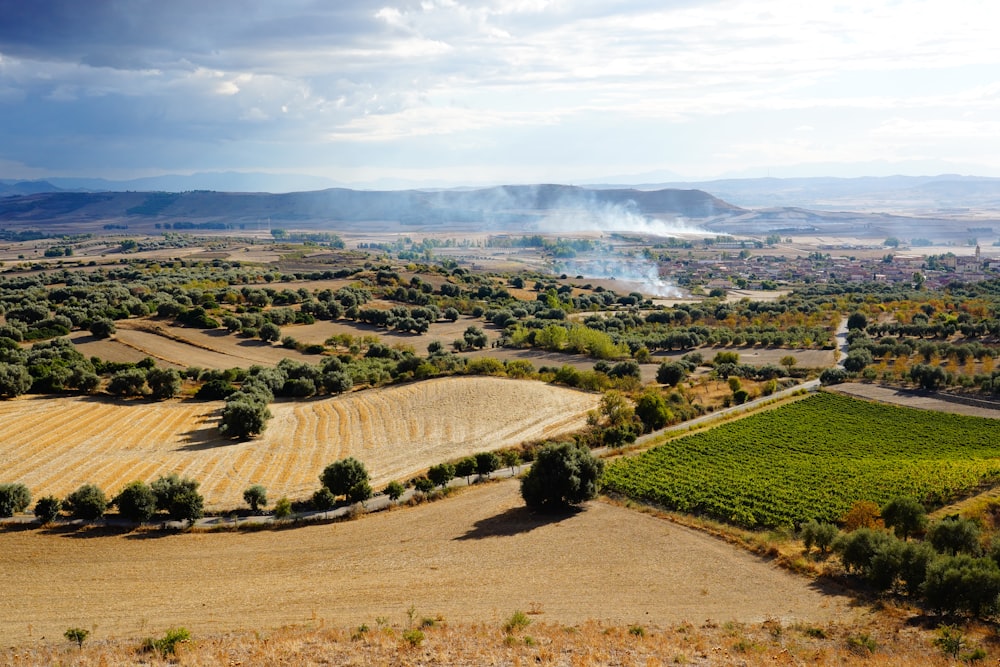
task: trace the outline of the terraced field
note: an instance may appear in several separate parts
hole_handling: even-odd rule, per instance
[[[375,489],[394,479],[404,479],[440,461],[567,432],[584,426],[586,411],[595,408],[600,396],[534,382],[482,377],[441,379],[330,398],[272,404],[273,418],[263,436],[250,442],[224,440],[215,428],[222,402],[170,401],[159,403],[117,401],[94,398],[24,398],[0,403],[0,465],[5,481],[26,483],[36,497],[50,493],[62,496],[84,483],[95,483],[111,494],[133,479],[151,480],[173,471],[199,480],[209,509],[242,506],[242,491],[253,482],[265,485],[271,497],[304,498],[318,487],[318,475],[329,462],[351,455],[367,464]]]

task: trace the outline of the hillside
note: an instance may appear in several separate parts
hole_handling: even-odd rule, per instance
[[[670,189],[651,191],[624,189],[594,190],[562,185],[536,185],[528,186],[508,186],[462,191],[365,191],[336,188],[318,191],[282,194],[193,191],[178,193],[156,192],[47,192],[0,198],[0,223],[5,227],[40,227],[111,220],[131,225],[188,221],[202,222],[255,223],[268,219],[275,226],[338,228],[338,224],[378,221],[410,225],[437,225],[447,223],[470,223],[497,226],[512,224],[530,228],[555,211],[585,211],[614,206],[644,216],[661,216],[703,219],[743,211],[703,191]]]

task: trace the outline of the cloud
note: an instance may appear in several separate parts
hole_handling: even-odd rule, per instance
[[[69,150],[90,152],[92,164],[121,169],[119,152],[108,148],[127,137],[149,169],[202,169],[208,160],[231,168],[292,169],[301,166],[343,173],[360,168],[388,173],[452,168],[457,183],[468,173],[494,173],[506,181],[541,171],[558,173],[558,160],[564,158],[562,177],[668,168],[682,173],[800,158],[806,149],[820,162],[843,159],[845,144],[865,150],[858,137],[905,152],[903,142],[929,123],[987,129],[998,110],[1000,49],[993,33],[996,9],[980,0],[816,3],[689,0],[667,3],[644,0],[407,0],[315,2],[311,0],[182,0],[125,4],[109,0],[0,0],[0,159],[58,172],[79,164]],[[1000,136],[993,133],[974,143],[921,143],[939,158],[987,162],[1000,152]],[[192,148],[189,155],[162,147],[172,142]],[[789,142],[790,133],[808,143]]]

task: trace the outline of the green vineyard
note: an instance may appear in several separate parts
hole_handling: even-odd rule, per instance
[[[794,525],[807,520],[836,521],[858,500],[869,500],[881,505],[895,496],[913,496],[933,508],[967,494],[982,485],[1000,481],[1000,421],[877,404],[832,393],[821,393],[798,402],[677,439],[609,466],[604,477],[604,490],[685,512],[699,514],[748,527]]]

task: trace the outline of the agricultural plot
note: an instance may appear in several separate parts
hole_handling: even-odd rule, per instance
[[[112,401],[94,398],[22,398],[0,403],[0,468],[5,482],[24,482],[36,497],[52,493],[61,497],[84,483],[95,483],[111,495],[135,478],[148,481],[172,472],[198,480],[208,508],[222,509],[243,506],[242,491],[252,483],[264,484],[270,497],[302,498],[319,488],[318,475],[329,462],[351,455],[367,464],[375,489],[394,479],[405,479],[436,463],[482,451],[517,445],[526,440],[549,438],[584,426],[587,411],[596,407],[600,396],[534,382],[482,377],[460,377],[440,379],[316,400],[279,402],[269,406],[274,416],[261,438],[243,443],[221,438],[216,427],[221,402],[171,401],[160,403]]]
[[[859,499],[881,504],[896,496],[909,495],[935,506],[969,493],[981,485],[1000,482],[1000,421],[877,404],[834,394],[823,393],[792,404],[672,441],[633,458],[620,460],[609,466],[605,479],[605,489],[686,512],[697,513],[749,527],[789,525],[812,519],[835,522]]]

